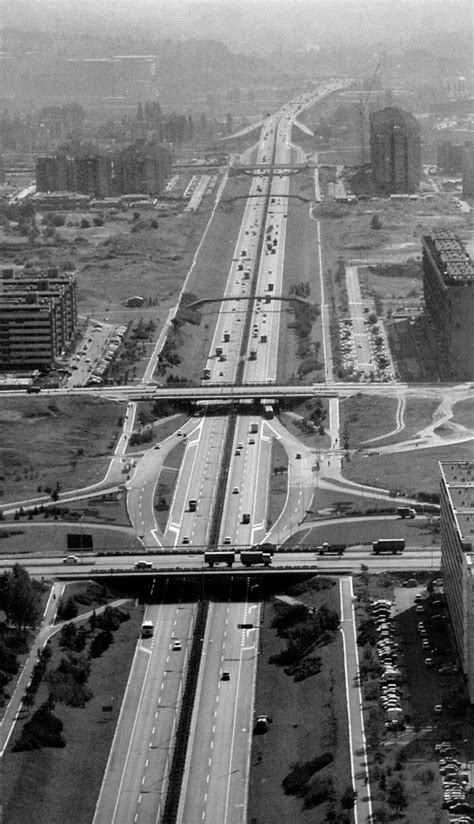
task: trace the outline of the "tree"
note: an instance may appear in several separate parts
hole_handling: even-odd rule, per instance
[[[343,793],[341,797],[341,807],[346,810],[352,809],[354,807],[357,794],[352,786],[347,786]]]
[[[39,613],[39,597],[27,570],[19,564],[15,564],[10,572],[5,572],[1,580],[0,591],[0,605],[6,613],[6,622],[13,621],[18,627],[24,629],[28,626],[34,626]]]
[[[387,800],[390,806],[394,808],[399,813],[407,806],[407,802],[404,785],[398,778],[389,783],[387,790]]]

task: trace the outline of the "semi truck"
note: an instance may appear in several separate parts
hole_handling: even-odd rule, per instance
[[[262,564],[265,566],[271,565],[272,560],[271,553],[267,552],[258,551],[252,550],[247,551],[242,551],[240,554],[240,560],[242,564],[246,566],[250,566]]]
[[[225,563],[228,567],[232,567],[235,559],[235,551],[220,551],[209,551],[204,553],[204,558],[205,562],[212,568],[216,564]]]
[[[386,552],[391,552],[392,554],[396,554],[399,552],[403,552],[405,548],[405,539],[401,538],[395,539],[380,539],[373,543],[373,550],[374,554],[378,554]]]
[[[333,554],[341,556],[344,552],[347,547],[347,544],[330,544],[325,542],[320,546],[316,546],[316,551],[318,555],[323,556],[327,554]]]

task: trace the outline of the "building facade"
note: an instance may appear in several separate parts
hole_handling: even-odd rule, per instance
[[[441,532],[441,562],[446,599],[449,610],[458,653],[464,672],[467,677],[470,702],[474,703],[474,550],[473,544],[474,534],[474,461],[440,462],[441,478],[440,498],[441,510],[440,516]]]
[[[375,185],[383,194],[413,193],[418,189],[421,173],[421,159],[420,126],[418,122],[412,114],[395,107],[388,107],[370,114],[370,149],[372,174]]]
[[[0,272],[0,361],[3,370],[36,368],[41,366],[50,367],[72,341],[77,323],[77,285],[75,276],[67,274],[61,275],[56,271],[33,273],[29,270],[14,270],[8,269]]]
[[[425,311],[432,324],[433,335],[436,341],[439,372],[448,378],[461,381],[474,379],[474,337],[473,333],[474,309],[474,265],[460,240],[451,231],[444,229],[434,229],[429,236],[424,236],[422,242],[423,284]]]
[[[137,139],[135,143],[113,154],[92,154],[67,157],[63,155],[39,157],[36,163],[36,187],[38,192],[74,192],[100,198],[133,193],[141,193],[149,195],[159,195],[163,190],[167,181],[171,175],[171,151],[166,145]]]

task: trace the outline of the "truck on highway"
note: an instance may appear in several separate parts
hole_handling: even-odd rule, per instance
[[[258,433],[258,423],[254,422],[250,424],[250,432],[251,434],[255,434]]]
[[[228,567],[232,567],[235,559],[235,551],[217,550],[215,551],[209,551],[204,553],[204,558],[205,562],[212,568],[216,564],[225,563]]]
[[[223,354],[223,350],[222,346],[216,346],[215,353],[216,351],[216,356],[220,356]]]
[[[403,552],[405,548],[405,539],[401,538],[395,539],[380,539],[373,543],[373,552],[377,555],[381,553],[387,552],[391,552],[392,554],[396,554],[399,552]]]
[[[230,334],[228,331],[224,331],[223,336],[224,342],[229,342],[230,340]]]
[[[207,367],[203,369],[203,373],[202,375],[203,379],[207,380],[210,379],[211,375],[211,371],[209,367],[208,369]]]
[[[195,512],[197,509],[197,500],[195,499],[190,499],[189,502],[189,511],[191,512]]]
[[[257,358],[257,351],[254,349],[253,348],[250,352],[249,359],[251,361],[255,361]]]
[[[272,557],[270,552],[266,552],[251,550],[247,551],[242,551],[240,554],[240,560],[242,564],[246,566],[250,566],[262,564],[265,566],[270,566],[272,561]]]
[[[318,555],[323,556],[327,554],[334,554],[339,556],[343,555],[344,552],[347,547],[347,544],[330,544],[325,541],[322,545],[315,548]]]
[[[409,518],[415,518],[416,514],[416,510],[414,508],[408,507],[398,507],[397,511],[397,515],[399,515],[402,519]]]

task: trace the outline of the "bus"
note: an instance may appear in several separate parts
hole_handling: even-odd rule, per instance
[[[153,636],[154,628],[153,622],[149,620],[145,620],[142,625],[141,632],[141,636],[142,638],[151,637]]]

